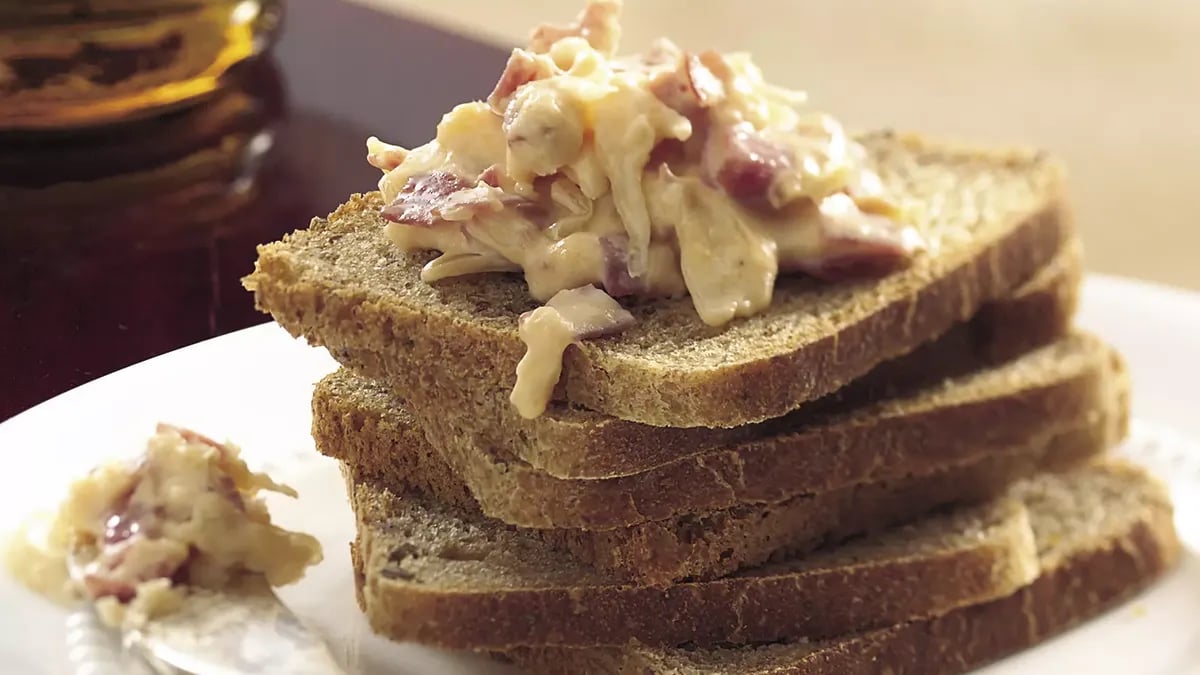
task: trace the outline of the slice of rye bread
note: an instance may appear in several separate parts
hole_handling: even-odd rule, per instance
[[[626,585],[598,575],[571,558],[518,531],[415,494],[398,495],[369,482],[350,480],[358,523],[354,553],[359,559],[362,607],[373,630],[393,639],[460,649],[505,650],[520,646],[566,645],[577,646],[621,645],[635,639],[645,644],[717,644],[829,636],[942,614],[958,607],[1008,595],[1038,575],[1036,548],[1025,507],[1015,499],[1001,499],[939,515],[801,558],[773,563],[718,580],[676,584],[663,589]]]
[[[777,556],[763,568],[746,570],[723,579],[675,584],[631,584],[626,576],[601,571],[569,552],[547,531],[514,528],[452,503],[405,488],[391,489],[341,463],[358,517],[359,551],[369,563],[367,570],[378,629],[394,637],[427,640],[449,647],[518,640],[578,644],[580,640],[623,640],[621,636],[666,642],[698,639],[694,621],[715,611],[727,623],[731,612],[749,617],[767,610],[756,605],[746,607],[728,592],[764,575],[763,569],[781,571],[810,568],[824,554]],[[885,523],[909,520],[936,505],[948,492],[973,491],[975,497],[1001,495],[1018,479],[1046,470],[1071,468],[1098,456],[1112,435],[1113,418],[1054,438],[1046,447],[1004,457],[991,457],[969,468],[943,472],[942,477],[908,481],[899,488],[879,484],[813,498],[817,506],[778,537],[795,537],[798,530],[812,530],[814,546],[824,533],[829,541],[843,540],[846,533],[881,528]],[[741,637],[746,640],[774,640],[772,631],[809,631],[828,608],[802,602],[793,610],[806,612],[786,628],[759,626]],[[725,537],[759,537],[772,527],[770,509],[747,513]],[[696,532],[675,532],[676,541],[663,543],[666,555],[689,556],[691,547],[711,548]],[[769,575],[771,584],[757,587],[768,596],[796,583],[793,576]],[[577,614],[600,618],[603,631],[594,636]],[[688,617],[676,613],[696,610],[689,628],[663,626]],[[624,619],[634,610],[646,612],[640,620]],[[629,576],[645,575],[643,568],[634,566]],[[815,585],[830,584],[835,577],[822,577]],[[709,564],[722,565],[728,560],[721,556]],[[728,640],[714,632],[706,639]],[[451,626],[457,632],[436,636]],[[877,541],[877,532],[861,540]],[[660,564],[652,554],[648,567]],[[437,462],[436,452],[423,458]],[[718,598],[710,608],[705,599]]]
[[[1097,457],[1124,436],[1128,421],[1128,388],[1122,388],[1111,406],[1086,416],[1079,427],[1042,440],[1028,448],[1016,449],[926,475],[860,484],[772,504],[744,505],[710,513],[693,514],[611,530],[515,528],[493,520],[494,526],[540,541],[543,547],[566,552],[595,571],[596,578],[659,587],[678,581],[713,579],[769,560],[804,554],[824,544],[906,522],[944,505],[981,502],[1004,491],[1013,482],[1041,471],[1063,470]],[[427,444],[416,442],[403,446],[395,458],[396,471],[377,473],[373,465],[343,465],[356,480],[380,485],[396,493],[415,491],[483,518],[477,504],[461,480]],[[412,439],[419,441],[420,435],[412,431]]]
[[[1060,338],[1069,331],[1081,275],[1081,253],[1078,241],[1072,241],[1054,260],[1008,298],[986,304],[971,321],[958,324],[947,333],[907,355],[885,362],[848,386],[781,418],[730,429],[652,427],[557,403],[537,419],[523,419],[508,402],[508,390],[477,388],[474,382],[443,382],[436,388],[414,396],[411,390],[397,393],[415,403],[414,411],[429,410],[436,416],[424,429],[437,447],[484,447],[504,462],[513,457],[558,478],[608,478],[646,471],[691,456],[692,472],[708,471],[719,480],[737,480],[728,463],[748,454],[778,453],[789,458],[813,452],[807,435],[797,432],[829,410],[841,411],[936,383],[952,376],[976,371]],[[705,461],[722,456],[712,470],[695,465],[701,453],[710,450]],[[518,524],[531,525],[535,522],[492,514]]]
[[[638,324],[616,336],[585,341],[568,349],[555,397],[609,415],[657,426],[692,427],[734,427],[783,415],[858,378],[879,363],[908,352],[975,314],[983,303],[1006,297],[1055,256],[1075,230],[1065,202],[1062,167],[1039,152],[1008,149],[979,149],[889,132],[862,137],[886,186],[915,206],[915,222],[932,246],[910,268],[881,279],[832,285],[794,276],[779,279],[771,306],[763,313],[716,328],[701,323],[688,298],[648,302],[632,308]],[[370,377],[391,382],[403,392],[419,379],[477,382],[479,388],[511,389],[524,347],[517,333],[518,316],[536,306],[519,276],[495,274],[424,284],[417,273],[430,254],[405,254],[387,240],[380,215],[381,197],[356,195],[327,218],[260,249],[255,271],[244,280],[260,307],[291,332],[328,348],[335,358]]]
[[[313,433],[318,449],[381,476],[407,471],[394,458],[412,452],[414,426],[422,430],[432,446],[470,490],[486,515],[522,527],[606,530],[753,503],[776,503],[804,494],[822,493],[857,484],[924,475],[1015,448],[1024,448],[1062,429],[1078,426],[1080,418],[1110,405],[1113,390],[1124,371],[1117,354],[1097,339],[1084,334],[1074,334],[1000,366],[982,370],[894,399],[832,411],[783,435],[681,459],[642,473],[608,479],[584,480],[555,478],[475,438],[452,435],[457,415],[425,411],[418,426],[399,398],[382,386],[343,370],[328,376],[316,386],[313,399]],[[405,479],[401,475],[387,478],[392,485]]]
[[[1162,485],[1140,469],[1115,460],[1059,476],[1043,475],[1014,487],[1013,495],[1027,504],[1039,551],[1041,573],[1032,584],[1004,598],[952,611],[941,617],[828,640],[721,648],[656,648],[633,645],[623,648],[528,648],[514,651],[507,657],[533,672],[548,675],[588,674],[693,675],[957,675],[1032,646],[1093,617],[1135,595],[1176,565],[1182,551],[1174,527],[1172,506]]]

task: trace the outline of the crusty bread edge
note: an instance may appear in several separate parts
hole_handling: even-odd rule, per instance
[[[1061,471],[1101,455],[1128,433],[1129,393],[1128,375],[1115,352],[1109,352],[1115,373],[1105,406],[1086,415],[1084,426],[1039,440],[1027,449],[1020,448],[926,476],[891,483],[855,486],[776,504],[771,509],[739,507],[716,513],[714,518],[692,516],[604,531],[569,529],[534,530],[550,547],[570,551],[575,558],[595,568],[638,583],[663,586],[683,578],[707,579],[764,561],[773,550],[802,553],[821,543],[914,518],[941,504],[990,498],[1006,487],[1008,481],[1038,471]],[[314,436],[319,451],[349,463],[349,469],[361,479],[379,483],[395,491],[416,490],[457,506],[478,512],[478,504],[460,478],[453,473],[435,450],[410,430],[408,445],[396,445],[401,435],[389,424],[374,430],[372,420],[349,411],[332,415],[314,398]],[[355,459],[363,450],[404,460],[385,465]],[[846,509],[863,501],[885,500],[846,522]],[[363,447],[355,439],[372,439]],[[748,522],[754,536],[745,536]],[[806,525],[797,529],[796,518]],[[388,441],[376,446],[373,440]]]
[[[1010,297],[986,304],[975,317],[910,353],[880,365],[843,390],[783,418],[768,421],[762,425],[725,430],[655,427],[576,410],[567,420],[549,419],[524,420],[511,409],[506,396],[493,392],[481,392],[464,382],[445,383],[432,392],[417,387],[399,393],[416,410],[424,408],[436,411],[432,423],[422,424],[436,446],[459,442],[459,436],[491,446],[557,478],[603,479],[647,471],[682,458],[720,450],[739,451],[743,443],[752,446],[816,416],[807,412],[828,411],[830,404],[844,410],[849,403],[893,396],[897,383],[930,383],[958,375],[963,368],[975,369],[993,366],[1067,335],[1076,306],[1082,265],[1079,242],[1075,240]],[[467,408],[473,412],[444,418],[442,410]],[[362,363],[372,363],[377,357],[359,352],[351,357]]]
[[[732,578],[672,586],[666,589],[620,585],[479,592],[468,588],[440,591],[400,578],[383,578],[390,551],[385,534],[379,497],[369,485],[359,484],[353,495],[359,525],[355,553],[363,571],[361,575],[363,608],[373,631],[388,638],[454,649],[505,650],[520,646],[563,645],[580,646],[621,645],[634,638],[648,644],[675,644],[690,641],[700,644],[781,639],[802,636],[822,637],[945,613],[951,609],[1006,595],[1036,579],[1039,568],[1027,511],[1018,501],[1003,499],[990,507],[1007,515],[989,526],[988,535],[946,550],[869,565],[855,565],[819,573],[812,584],[796,584],[792,576]],[[787,602],[774,608],[790,619],[790,627],[763,623],[732,605],[749,592],[765,603],[774,598]]]
[[[1174,526],[1173,511],[1166,496],[1119,537],[1069,560],[1065,565],[1044,572],[1036,581],[1007,597],[954,611],[930,620],[908,623],[815,645],[796,661],[776,661],[761,669],[737,671],[736,675],[867,675],[885,672],[895,675],[958,675],[1036,645],[1098,615],[1141,592],[1177,565],[1181,555],[1181,545]],[[525,648],[501,655],[533,673],[544,675],[639,673],[645,675],[683,675],[661,667],[664,655],[636,645],[621,649]],[[688,670],[689,675],[717,675],[713,673]]]
[[[1055,162],[1043,161],[1036,166],[1050,174],[1047,201],[1041,209],[1027,216],[966,263],[943,274],[916,293],[898,299],[838,333],[801,346],[791,352],[722,367],[717,374],[654,369],[653,386],[648,388],[646,364],[609,356],[600,345],[584,344],[567,349],[560,389],[571,402],[610,415],[655,426],[692,427],[733,427],[780,416],[865,374],[872,366],[907,352],[974,314],[983,303],[1004,297],[1054,257],[1075,228],[1064,194],[1063,170]],[[373,378],[394,381],[401,387],[423,363],[408,363],[403,353],[390,354],[375,371],[346,358],[358,346],[356,334],[337,335],[326,317],[354,317],[363,327],[415,341],[430,341],[430,349],[413,349],[414,356],[441,351],[434,343],[468,341],[474,349],[490,349],[498,354],[520,353],[514,332],[509,340],[456,322],[410,310],[372,317],[370,295],[307,287],[284,243],[261,246],[255,272],[244,281],[255,293],[257,307],[269,312],[290,332],[329,347],[335,358]],[[1032,161],[1026,153],[992,150],[986,154],[994,161]],[[936,147],[950,154],[957,149],[905,135],[900,140],[911,148]],[[336,219],[346,208],[361,208],[363,200],[358,197],[329,216]]]
[[[403,451],[400,446],[416,444],[434,449],[468,487],[487,515],[520,527],[605,530],[702,511],[712,511],[755,502],[776,502],[804,494],[825,492],[856,484],[930,473],[977,460],[991,454],[1034,445],[1037,440],[1077,424],[1081,417],[1111,405],[1116,378],[1110,349],[1095,341],[1077,372],[1012,391],[954,401],[943,406],[883,417],[869,425],[854,417],[810,426],[798,435],[706,453],[640,474],[611,479],[589,480],[557,479],[514,458],[495,454],[487,444],[472,437],[451,435],[437,418],[423,417],[427,443],[416,435],[400,401],[376,411],[329,392],[329,382],[344,381],[333,375],[318,383],[313,396],[313,433],[321,452],[339,455],[366,472],[385,476],[409,468],[391,465],[396,453],[429,453],[428,448]],[[783,472],[790,477],[786,484],[765,489],[745,482],[757,476],[764,481]]]
[[[969,263],[949,272],[910,297],[903,298],[839,332],[787,353],[725,367],[718,377],[656,371],[652,396],[646,396],[647,382],[639,367],[623,360],[590,358],[589,349],[569,348],[564,359],[565,397],[573,403],[614,416],[655,426],[692,427],[733,427],[781,416],[860,377],[878,364],[906,353],[975,313],[984,303],[1004,297],[1055,255],[1074,228],[1066,204],[1058,197]]]

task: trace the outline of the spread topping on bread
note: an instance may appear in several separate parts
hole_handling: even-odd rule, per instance
[[[801,273],[829,281],[881,276],[907,265],[923,244],[869,167],[865,150],[832,117],[804,109],[805,95],[768,84],[746,54],[690,53],[662,39],[641,55],[617,58],[619,1],[592,0],[573,25],[535,29],[528,48],[514,50],[487,101],[460,104],[442,118],[435,140],[411,150],[368,139],[368,161],[386,173],[380,182],[389,239],[405,250],[433,249],[442,253],[421,271],[425,282],[484,272],[523,272],[532,296],[543,302],[566,290],[594,286],[613,297],[690,297],[702,321],[715,326],[760,312],[770,304],[778,273]]]
[[[285,531],[272,523],[259,491],[272,491],[295,497],[295,491],[247,468],[235,446],[218,443],[191,430],[160,424],[139,461],[103,465],[74,483],[40,547],[29,544],[9,555],[9,564],[28,585],[60,599],[82,596],[95,601],[102,619],[117,626],[129,618],[146,619],[178,607],[186,586],[222,590],[248,575],[260,575],[272,586],[298,581],[306,567],[321,561],[320,544],[309,535]],[[78,567],[71,582],[65,574],[69,563]]]
[[[545,305],[523,315],[519,323],[519,332],[528,350],[517,366],[517,381],[510,400],[522,416],[537,417],[544,411],[554,387],[561,373],[562,356],[567,346],[579,340],[610,334],[623,329],[634,322],[634,317],[610,296],[592,285],[557,292]]]

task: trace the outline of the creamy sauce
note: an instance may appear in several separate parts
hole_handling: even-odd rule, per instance
[[[189,587],[223,589],[247,575],[261,575],[272,586],[296,582],[307,567],[321,560],[320,546],[313,537],[274,526],[258,493],[265,490],[296,496],[293,491],[262,474],[250,472],[234,446],[216,443],[194,432],[164,425],[148,442],[145,456],[137,463],[120,462],[102,466],[72,484],[68,496],[52,520],[33,520],[6,551],[5,564],[29,588],[60,601],[85,598],[95,601],[102,618],[113,625],[147,620],[178,607]],[[73,580],[68,574],[68,559],[81,568]]]
[[[665,184],[653,188],[651,192],[660,203],[657,210],[676,224],[681,271],[698,314],[709,325],[722,325],[737,316],[751,316],[770,304],[777,268],[777,245],[770,236],[749,222],[729,200],[708,189],[693,177],[678,179],[661,177]]]
[[[585,286],[556,293],[546,304],[521,317],[519,328],[520,336],[527,346],[527,351],[517,366],[517,381],[509,399],[522,417],[533,418],[541,415],[549,402],[552,391],[561,374],[563,354],[569,345],[580,340],[603,335],[618,331],[633,323],[633,316],[608,295],[592,286]]]
[[[544,412],[554,387],[561,375],[563,355],[567,347],[577,339],[574,332],[566,323],[558,311],[548,307],[539,307],[521,321],[519,331],[527,349],[517,367],[517,379],[509,399],[520,415],[526,418],[536,418]]]
[[[53,517],[47,514],[37,514],[29,519],[4,545],[4,564],[10,574],[28,588],[59,604],[66,604],[75,599],[74,587],[68,575],[65,552],[50,545],[48,538],[53,522]]]
[[[827,280],[884,273],[904,265],[921,247],[920,238],[882,189],[864,151],[831,116],[806,110],[807,96],[768,84],[747,54],[687,53],[663,39],[641,56],[615,58],[620,2],[595,0],[570,27],[539,27],[528,49],[514,50],[489,100],[459,105],[442,117],[434,141],[410,151],[370,139],[367,158],[385,172],[380,182],[389,239],[404,250],[432,249],[443,253],[421,271],[425,282],[484,272],[522,272],[532,297],[544,302],[562,291],[593,285],[616,297],[690,297],[700,319],[716,327],[769,307],[778,273],[804,272]],[[541,408],[560,370],[534,367],[523,360],[514,397],[524,413]],[[531,352],[560,354],[569,343],[546,312],[523,322],[521,332]]]

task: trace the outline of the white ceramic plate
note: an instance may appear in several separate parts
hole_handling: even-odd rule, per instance
[[[307,530],[322,539],[327,558],[302,583],[283,589],[283,598],[302,617],[329,639],[335,654],[353,675],[485,673],[513,672],[485,661],[389,643],[372,635],[354,604],[347,543],[352,537],[352,519],[335,463],[315,455],[309,435],[311,385],[335,366],[323,351],[312,349],[273,326],[260,326],[183,349],[132,367],[61,395],[0,425],[0,455],[7,461],[0,475],[0,531],[10,531],[32,510],[52,507],[63,494],[68,481],[102,459],[135,454],[159,420],[190,426],[216,438],[228,438],[243,446],[247,460],[299,489],[301,500],[276,499],[269,504],[283,526]],[[1063,637],[986,669],[989,675],[1044,673],[1175,675],[1200,672],[1200,450],[1190,439],[1200,439],[1200,417],[1195,413],[1200,367],[1200,295],[1130,281],[1099,277],[1087,282],[1080,322],[1115,344],[1127,357],[1134,376],[1136,431],[1126,450],[1170,480],[1177,504],[1177,522],[1189,549],[1181,567],[1147,593]],[[68,651],[64,645],[64,611],[44,602],[0,574],[0,673],[47,675],[68,672]]]

